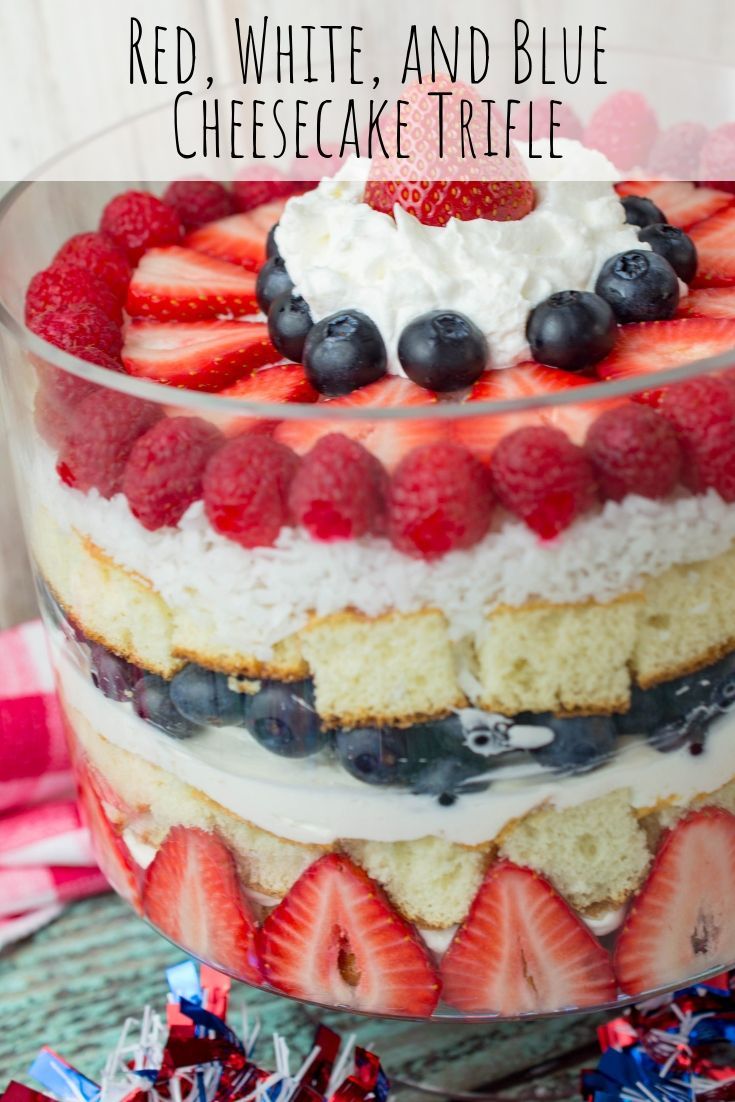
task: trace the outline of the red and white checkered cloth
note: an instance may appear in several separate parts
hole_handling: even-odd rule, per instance
[[[61,913],[67,902],[108,889],[108,884],[94,862],[86,829],[81,822],[75,798],[73,779],[43,629],[39,620],[0,633],[0,948],[34,931]]]

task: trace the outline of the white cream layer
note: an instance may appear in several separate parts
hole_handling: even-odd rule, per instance
[[[704,753],[693,757],[686,748],[663,755],[638,739],[630,740],[612,762],[590,773],[575,777],[557,778],[533,764],[520,768],[514,780],[494,782],[486,792],[461,796],[452,807],[440,806],[435,798],[361,784],[324,755],[296,761],[278,757],[263,749],[247,732],[235,728],[211,729],[184,742],[172,739],[136,717],[130,705],[109,702],[67,658],[56,645],[54,655],[64,698],[103,738],[175,776],[240,817],[274,834],[301,843],[331,844],[338,839],[364,839],[376,841],[415,840],[429,835],[470,846],[493,840],[507,823],[545,804],[562,809],[625,788],[633,807],[647,810],[666,800],[685,804],[699,794],[717,790],[735,773],[735,715],[725,716],[711,726]]]

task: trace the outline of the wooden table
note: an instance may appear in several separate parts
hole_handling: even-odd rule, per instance
[[[145,1004],[161,1010],[165,997],[164,967],[181,959],[182,954],[146,925],[110,893],[75,905],[53,924],[0,956],[0,1089],[10,1077],[32,1084],[26,1071],[41,1044],[48,1044],[89,1076],[97,1077],[126,1017],[138,1015]],[[519,1025],[471,1026],[390,1022],[321,1011],[237,985],[232,1000],[234,1007],[247,1000],[249,1010],[261,1017],[264,1037],[259,1051],[264,1064],[272,1068],[269,1035],[277,1029],[297,1053],[306,1054],[317,1021],[324,1021],[343,1035],[355,1031],[359,1042],[378,1051],[388,1074],[395,1080],[426,1081],[439,1087],[435,1097],[460,1100],[464,1091],[498,1091],[502,1098],[579,1099],[579,1068],[595,1064],[598,1052],[594,1028],[606,1015],[567,1016]],[[395,1085],[390,1097],[397,1102],[419,1102],[428,1096],[412,1088]]]

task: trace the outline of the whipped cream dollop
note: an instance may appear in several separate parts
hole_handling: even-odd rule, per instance
[[[297,291],[307,301],[315,322],[341,309],[354,308],[364,312],[377,324],[387,348],[390,373],[403,374],[396,353],[401,332],[410,321],[431,310],[446,309],[466,314],[485,334],[489,347],[491,368],[504,368],[530,356],[524,332],[530,310],[551,293],[564,290],[592,290],[602,265],[612,255],[634,248],[648,248],[639,243],[635,227],[625,224],[624,211],[612,184],[616,171],[603,155],[571,140],[557,140],[554,147],[563,155],[556,161],[544,157],[543,142],[533,148],[543,156],[545,180],[535,182],[536,206],[525,218],[510,222],[450,220],[444,228],[425,225],[396,205],[393,217],[371,209],[362,199],[370,162],[351,159],[335,177],[324,179],[317,188],[288,202],[276,231],[276,242]],[[526,160],[531,179],[538,161]]]

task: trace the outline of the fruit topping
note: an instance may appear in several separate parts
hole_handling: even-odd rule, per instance
[[[128,325],[122,356],[125,369],[129,374],[177,387],[208,391],[217,391],[232,384],[256,368],[278,360],[278,354],[271,344],[265,323],[230,321],[216,321],[181,323],[160,323],[141,320]]]
[[[282,902],[270,913],[260,932],[258,943],[264,976],[275,988],[291,996],[361,1011],[427,1017],[432,1013],[439,999],[439,983],[428,952],[412,927],[394,911],[380,887],[344,856],[334,853],[320,858],[301,875]]]
[[[257,312],[256,285],[255,277],[237,265],[209,257],[193,250],[179,246],[153,248],[145,253],[133,274],[128,291],[126,306],[127,313],[133,317],[147,317],[163,321],[195,321],[223,315],[245,315]]]
[[[118,392],[100,390],[92,393],[80,403],[74,423],[64,442],[57,461],[57,471],[63,482],[83,492],[95,489],[105,498],[110,498],[121,489],[125,467],[135,441],[162,416],[158,406]]]
[[[667,220],[660,208],[648,197],[633,195],[628,195],[623,197],[621,201],[625,211],[625,222],[640,228],[656,224],[665,224]]]
[[[33,329],[33,321],[47,310],[63,310],[67,307],[78,304],[89,305],[99,310],[118,326],[122,321],[122,313],[119,301],[108,285],[95,275],[80,267],[62,262],[54,262],[50,267],[38,273],[31,279],[26,293],[25,306],[25,321]]]
[[[684,231],[677,227],[662,223],[650,225],[639,232],[639,239],[643,242],[648,244],[653,251],[667,260],[679,278],[687,284],[691,283],[697,271],[697,251],[692,240]]]
[[[528,317],[526,335],[534,360],[572,372],[583,370],[605,357],[615,345],[617,330],[615,315],[609,303],[597,294],[570,290],[552,294],[533,309]]]
[[[287,292],[278,296],[272,303],[268,313],[268,322],[267,326],[270,339],[274,346],[283,357],[298,363],[302,362],[306,339],[313,326],[313,320],[307,304],[304,299]]]
[[[393,545],[408,555],[428,559],[435,558],[451,550],[465,549],[479,542],[488,530],[493,507],[493,497],[487,468],[469,451],[461,445],[441,441],[416,448],[401,460],[392,476],[388,493],[388,533]]]
[[[690,233],[698,255],[698,264],[695,286],[726,286],[735,284],[735,206],[717,214],[694,227]]]
[[[471,386],[483,372],[489,357],[487,342],[481,330],[463,314],[438,310],[427,313],[409,323],[401,334],[398,345],[398,358],[407,377],[418,385],[430,390],[440,392],[456,391]]]
[[[185,231],[191,231],[205,224],[232,214],[235,206],[233,196],[221,183],[203,179],[185,179],[172,182],[166,189],[163,195],[163,201],[175,211]]]
[[[693,493],[703,493],[710,489],[715,489],[726,502],[735,502],[735,392],[732,385],[722,379],[710,376],[703,376],[669,386],[662,395],[659,408],[661,414],[675,429],[682,451],[682,481]]]
[[[142,675],[142,671],[138,667],[115,654],[100,644],[92,641],[88,643],[91,678],[94,684],[107,698],[118,702],[130,701],[135,686]]]
[[[735,173],[735,123],[728,122],[711,131],[704,142],[700,153],[699,178],[710,182],[713,188],[722,188],[731,193],[735,191],[733,180]]]
[[[617,990],[609,958],[580,918],[576,916],[548,882],[533,871],[502,860],[490,868],[463,924],[456,934],[442,962],[443,998],[449,1005],[464,1013],[490,1012],[511,1015],[599,1005],[613,1000]]]
[[[131,263],[136,263],[147,249],[157,246],[173,245],[179,241],[181,234],[181,224],[177,213],[169,206],[148,192],[131,190],[116,196],[105,206],[100,222],[100,230],[112,239],[126,254]]]
[[[596,485],[592,467],[583,450],[571,442],[561,430],[550,426],[540,425],[519,428],[500,440],[492,456],[492,481],[498,499],[503,506],[521,519],[545,540],[554,538],[595,503]]]
[[[239,265],[249,270],[259,269],[266,258],[266,244],[269,231],[278,220],[283,208],[283,202],[279,201],[263,206],[247,214],[235,214],[207,224],[189,233],[183,242],[185,246],[213,257]]]
[[[213,833],[177,825],[171,828],[145,875],[143,905],[146,917],[172,941],[209,963],[232,972],[244,980],[257,983],[261,981],[254,944],[256,923],[241,889],[235,859],[223,842]]]
[[[132,513],[147,530],[176,525],[192,503],[201,498],[203,473],[209,459],[222,441],[221,435],[213,425],[206,421],[195,417],[164,418],[135,441],[127,462],[123,478],[122,487]]]
[[[120,327],[96,306],[86,303],[74,303],[58,309],[50,309],[29,319],[29,328],[41,338],[69,353],[96,362],[91,356],[81,356],[84,350],[95,350],[118,362],[123,343]]]
[[[377,326],[364,313],[354,310],[335,313],[321,320],[310,329],[303,348],[303,361],[307,376],[316,390],[329,397],[344,395],[378,380],[386,373],[387,361],[385,346]]]
[[[557,772],[582,773],[598,767],[614,753],[617,732],[614,722],[610,716],[577,716],[561,717],[549,714],[535,714],[531,717],[534,725],[546,726],[554,732],[554,738],[547,745],[531,750],[532,755],[538,763]]]
[[[293,520],[304,527],[314,539],[325,541],[358,538],[369,533],[379,533],[385,525],[385,492],[387,477],[379,461],[357,441],[337,432],[321,437],[303,459],[290,486],[289,503]]]
[[[131,270],[126,254],[105,234],[94,232],[88,232],[74,235],[61,246],[54,258],[54,263],[76,266],[101,279],[113,293],[117,301],[122,303],[125,298]]]
[[[206,513],[213,527],[223,535],[244,547],[272,546],[281,529],[289,520],[288,495],[298,462],[296,455],[287,447],[266,436],[258,434],[234,438],[213,455],[206,469],[203,482]]]
[[[630,493],[653,499],[663,499],[672,492],[678,481],[682,464],[681,450],[672,426],[653,410],[643,405],[630,402],[604,412],[590,427],[584,446],[604,498],[619,501]]]
[[[280,756],[291,758],[301,758],[317,754],[327,742],[327,736],[322,729],[320,718],[315,707],[313,685],[309,680],[300,682],[266,682],[254,696],[247,697],[245,725],[257,741],[266,749]]]
[[[680,292],[677,276],[668,261],[654,252],[631,250],[612,257],[605,262],[596,281],[595,292],[609,303],[618,321],[623,322],[660,320],[672,317],[678,305]]]
[[[170,701],[183,718],[196,726],[242,726],[244,722],[245,704],[248,699],[247,695],[232,690],[229,685],[229,678],[224,674],[207,669],[195,664],[189,664],[176,674],[170,684]]]
[[[671,126],[660,133],[653,146],[647,168],[653,176],[687,181],[696,179],[699,171],[700,152],[708,133],[707,129],[703,124],[696,122],[681,122]]]
[[[235,180],[233,184],[233,193],[237,209],[243,213],[277,201],[283,201],[288,198],[309,189],[312,185],[306,182],[277,178],[273,169],[269,167],[264,167],[264,179],[250,179]],[[255,175],[256,169],[252,167],[248,170],[250,177]]]
[[[138,716],[171,737],[178,739],[185,739],[197,734],[200,728],[183,715],[174,705],[171,695],[171,686],[169,682],[155,674],[145,673],[135,685],[132,701],[133,709]]]
[[[689,814],[665,837],[646,881],[633,903],[617,941],[614,962],[619,985],[626,994],[639,994],[712,969],[719,965],[726,966],[735,958],[735,933],[731,919],[735,909],[735,817],[718,808],[707,808]]]
[[[630,181],[615,186],[619,195],[624,196],[633,194],[650,198],[664,213],[667,222],[688,231],[694,225],[718,212],[732,203],[732,197],[723,191],[705,187],[698,187],[692,182],[644,181]]]
[[[294,285],[286,269],[285,262],[279,254],[267,260],[258,273],[256,285],[256,293],[257,303],[261,311],[267,314],[273,301],[282,294],[290,293]]]
[[[297,403],[309,404],[317,400],[318,396],[307,379],[302,366],[298,364],[285,364],[264,367],[220,392],[222,397],[240,399],[247,402],[280,404]],[[280,421],[254,416],[233,417],[226,415],[218,419],[221,430],[226,436],[233,436],[248,431],[271,432]]]
[[[619,169],[623,171],[646,164],[652,147],[658,135],[658,123],[654,112],[643,95],[635,91],[621,90],[610,95],[594,110],[584,131],[584,145],[599,150]]]

